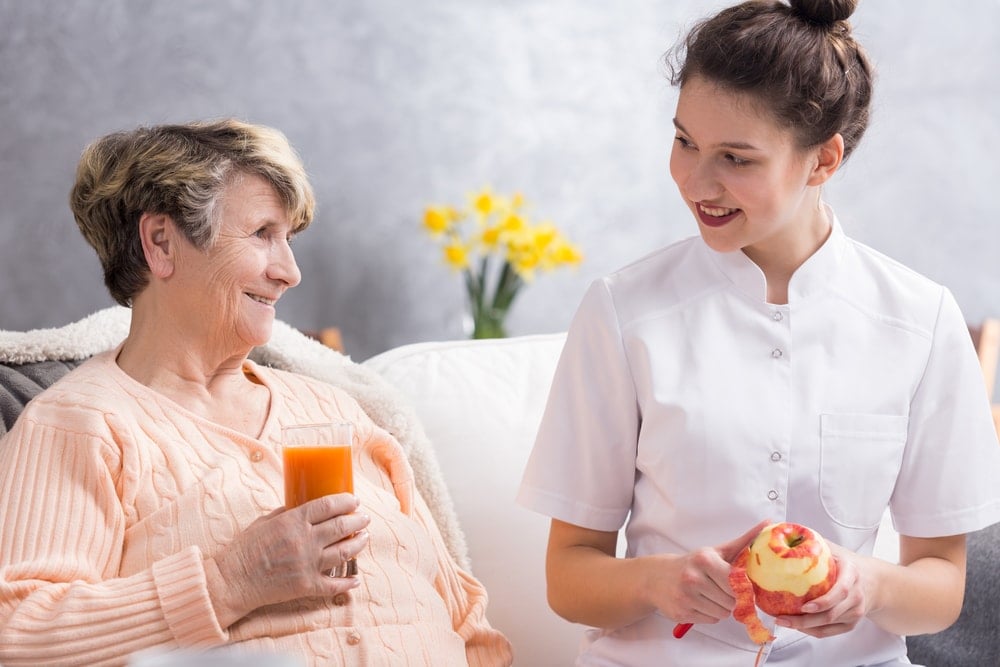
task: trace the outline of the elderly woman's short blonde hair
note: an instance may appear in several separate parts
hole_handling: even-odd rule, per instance
[[[161,125],[110,134],[87,146],[80,160],[69,203],[81,232],[100,257],[107,287],[116,302],[128,306],[147,284],[149,271],[140,240],[138,223],[143,213],[167,214],[197,248],[206,248],[214,244],[220,225],[218,212],[221,195],[234,177],[243,174],[259,176],[271,184],[284,204],[296,231],[306,228],[314,216],[315,200],[303,164],[282,133],[272,128],[231,119],[172,125]]]

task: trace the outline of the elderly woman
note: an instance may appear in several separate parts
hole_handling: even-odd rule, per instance
[[[251,349],[269,341],[277,300],[301,280],[290,243],[312,220],[314,200],[304,169],[281,132],[232,120],[144,128],[108,136],[88,147],[80,162],[70,201],[79,229],[98,253],[112,297],[132,309],[130,333],[119,348],[94,357],[34,400],[0,445],[0,664],[120,665],[140,649],[236,645],[242,650],[297,656],[310,665],[356,664],[495,665],[511,663],[510,645],[485,619],[486,591],[450,559],[397,441],[374,424],[351,397],[326,383],[256,365],[247,358]],[[288,423],[351,421],[358,436],[354,459],[356,493],[325,496],[292,509],[284,508],[279,432]],[[357,577],[336,578],[324,574],[356,555],[360,571]]]

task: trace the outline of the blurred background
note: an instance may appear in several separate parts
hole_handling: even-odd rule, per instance
[[[511,335],[563,331],[590,281],[660,246],[697,232],[667,173],[676,93],[666,80],[661,56],[695,20],[729,3],[703,0],[368,0],[299,0],[292,2],[237,0],[0,0],[0,330],[62,326],[110,304],[96,257],[77,231],[66,202],[77,160],[84,145],[106,132],[148,124],[230,115],[284,130],[305,161],[318,197],[318,219],[295,246],[304,281],[280,302],[277,317],[303,329],[339,326],[348,353],[357,361],[403,343],[465,337],[463,281],[442,263],[439,250],[421,229],[423,208],[430,204],[464,203],[467,193],[490,184],[499,193],[521,191],[537,215],[551,220],[586,254],[579,268],[544,275],[520,293],[508,321]],[[849,234],[951,288],[971,323],[1000,313],[1000,229],[995,208],[1000,166],[1000,0],[965,0],[958,5],[922,0],[863,0],[852,22],[879,69],[873,124],[857,152],[826,191]]]

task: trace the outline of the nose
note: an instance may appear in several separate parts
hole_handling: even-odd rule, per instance
[[[268,275],[271,279],[278,280],[285,283],[288,288],[293,287],[299,284],[301,280],[301,273],[294,257],[294,253],[289,243],[287,241],[277,244],[276,249],[268,268]]]
[[[722,194],[723,188],[715,173],[715,168],[710,160],[702,159],[698,156],[689,156],[684,160],[685,164],[675,167],[673,176],[683,197],[690,201],[710,201],[716,199]]]

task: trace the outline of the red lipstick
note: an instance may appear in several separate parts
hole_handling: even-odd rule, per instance
[[[696,204],[695,209],[698,217],[702,224],[715,228],[721,227],[730,222],[741,213],[741,209],[736,209],[731,213],[721,216],[713,216],[706,213],[701,204]]]

